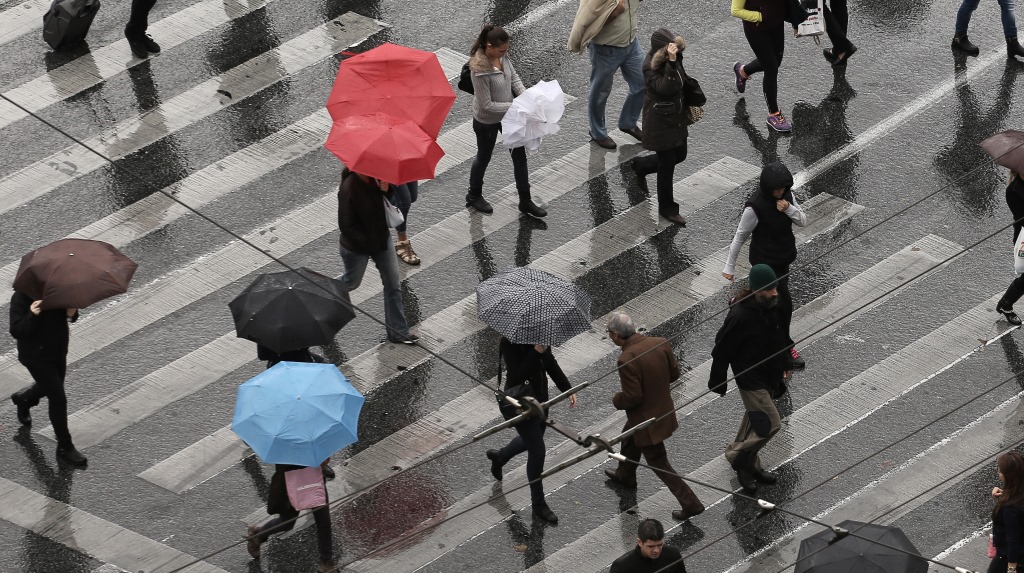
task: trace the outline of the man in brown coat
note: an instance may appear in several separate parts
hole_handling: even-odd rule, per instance
[[[637,432],[622,442],[620,453],[632,462],[620,462],[616,470],[605,469],[609,479],[627,488],[635,488],[637,464],[642,453],[648,465],[659,470],[657,474],[681,504],[681,509],[672,511],[672,517],[677,520],[686,520],[703,512],[704,506],[683,479],[677,475],[668,460],[663,442],[679,427],[670,390],[670,383],[679,378],[678,362],[667,339],[638,334],[630,316],[624,312],[613,313],[607,327],[609,338],[623,350],[617,362],[622,390],[611,398],[615,407],[626,412],[627,420],[624,431],[651,418],[658,418],[657,422]]]

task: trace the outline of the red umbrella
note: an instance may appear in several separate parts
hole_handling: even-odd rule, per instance
[[[410,121],[381,113],[348,117],[334,123],[325,145],[334,154],[351,170],[396,185],[411,181],[432,178],[437,164],[444,154],[433,138]]]
[[[1012,170],[1019,174],[1024,175],[1024,132],[1015,130],[1006,130],[989,137],[980,143],[981,147],[992,157],[996,163]]]
[[[430,136],[436,139],[456,97],[434,53],[386,43],[378,47],[348,59],[341,64],[326,107],[335,122],[346,117],[381,112],[410,120]]]
[[[14,289],[42,302],[42,309],[65,308],[84,308],[96,302],[124,292],[125,293],[138,265],[113,246],[101,241],[81,239],[62,239],[28,253],[23,256],[13,284]]]

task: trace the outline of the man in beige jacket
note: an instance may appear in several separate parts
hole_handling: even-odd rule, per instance
[[[600,146],[607,149],[616,149],[616,143],[609,137],[605,122],[605,109],[616,70],[620,70],[630,89],[618,120],[618,128],[642,142],[642,134],[637,124],[642,110],[645,88],[642,66],[645,55],[637,37],[637,13],[640,0],[580,0],[580,5],[571,30],[567,46],[570,51],[578,54],[587,48],[592,64],[592,68],[588,98],[588,107],[591,137]]]

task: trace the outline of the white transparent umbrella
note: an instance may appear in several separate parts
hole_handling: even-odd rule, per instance
[[[504,146],[510,149],[523,146],[530,152],[536,152],[545,136],[558,133],[559,129],[558,122],[563,115],[565,106],[564,95],[557,81],[542,81],[531,87],[515,98],[502,120],[502,139]]]

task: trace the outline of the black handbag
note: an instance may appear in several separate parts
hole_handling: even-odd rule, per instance
[[[472,81],[470,67],[468,62],[463,65],[457,86],[460,90],[472,95],[475,93]]]
[[[530,396],[534,396],[533,389],[528,378],[525,382],[505,389],[503,394],[495,393],[495,397],[501,414],[504,420],[508,420],[516,416],[520,413],[515,407],[504,399],[504,395],[508,395],[517,400]],[[499,349],[499,360],[498,387],[500,390],[502,383],[503,355]]]
[[[683,98],[686,108],[684,111],[684,124],[688,126],[692,125],[699,121],[703,115],[703,105],[706,104],[707,99],[698,81],[694,78],[690,76],[686,76],[683,85]]]

